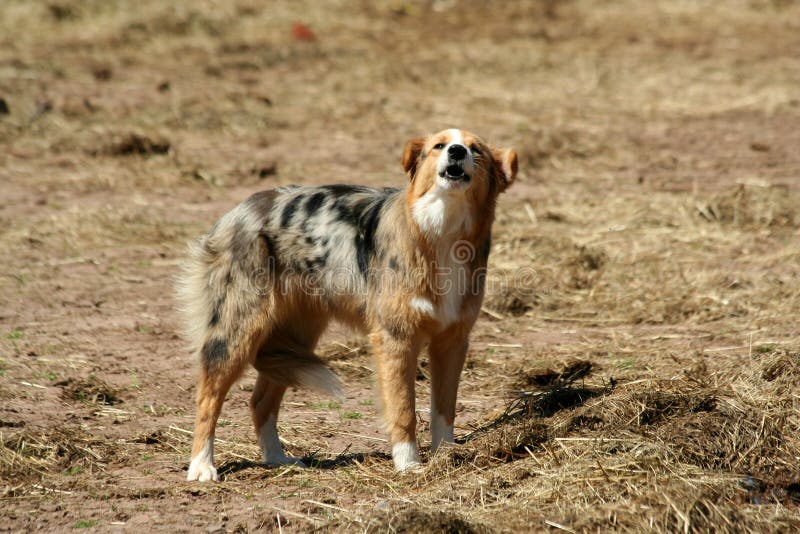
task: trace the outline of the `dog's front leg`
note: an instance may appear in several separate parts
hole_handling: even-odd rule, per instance
[[[384,417],[392,448],[392,456],[396,470],[401,472],[421,467],[416,437],[415,388],[416,367],[420,344],[416,338],[394,335],[387,331],[379,331],[371,334],[370,338],[376,359],[379,383],[383,405]]]
[[[453,429],[457,394],[460,376],[466,356],[468,345],[468,334],[459,324],[432,339],[429,349],[431,380],[431,453],[435,452],[442,444],[454,444],[454,434]]]

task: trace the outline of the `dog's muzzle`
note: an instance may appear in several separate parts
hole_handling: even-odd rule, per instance
[[[447,150],[447,166],[439,173],[441,177],[454,181],[459,181],[468,182],[471,178],[465,171],[465,165],[468,152],[465,146],[458,144],[451,144]]]

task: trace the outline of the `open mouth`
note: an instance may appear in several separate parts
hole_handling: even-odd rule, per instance
[[[444,172],[439,175],[449,180],[460,181],[468,181],[470,177],[465,173],[463,168],[460,165],[454,164],[445,168]]]

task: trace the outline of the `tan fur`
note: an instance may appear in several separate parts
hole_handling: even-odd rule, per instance
[[[443,157],[437,143],[450,144],[450,130],[408,143],[401,160],[410,182],[404,191],[384,191],[345,186],[281,189],[258,193],[227,214],[190,249],[190,259],[178,284],[186,322],[185,333],[202,362],[197,394],[198,409],[192,458],[196,460],[208,443],[213,442],[215,427],[226,393],[249,365],[260,371],[250,404],[257,434],[270,416],[276,417],[286,386],[302,386],[337,395],[341,392],[338,380],[313,352],[319,338],[332,318],[367,332],[375,355],[387,429],[392,444],[417,442],[414,383],[419,350],[429,342],[433,398],[438,411],[449,425],[453,423],[459,376],[466,356],[469,333],[478,315],[483,294],[483,285],[471,286],[457,295],[436,290],[442,262],[459,270],[460,275],[471,277],[485,268],[496,197],[515,179],[517,160],[514,151],[493,149],[471,133],[460,132],[461,142],[472,150],[473,171],[460,196],[453,196],[465,226],[440,238],[419,227],[414,210],[418,202],[432,202],[429,193],[438,187],[437,158]],[[468,243],[475,256],[462,262],[448,256],[454,243]],[[429,215],[435,219],[441,214],[433,206]],[[448,315],[453,305],[457,315]]]
[[[255,429],[260,429],[271,415],[277,417],[281,401],[287,388],[281,384],[271,381],[268,374],[259,372],[252,394],[250,404]]]

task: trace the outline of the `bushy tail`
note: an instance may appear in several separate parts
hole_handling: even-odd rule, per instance
[[[198,240],[189,244],[187,260],[182,264],[182,272],[177,280],[177,296],[183,320],[181,335],[188,341],[193,352],[199,352],[206,341],[213,334],[212,330],[221,322],[219,315],[225,302],[227,289],[226,284],[219,282],[227,277],[230,269],[230,262],[222,262],[219,251],[215,249],[209,241],[209,236],[205,235]]]
[[[212,231],[189,245],[188,258],[177,281],[177,295],[183,317],[182,333],[194,353],[198,354],[208,370],[216,363],[244,356],[241,344],[247,337],[247,325],[256,323],[257,314],[264,313],[265,295],[254,290],[248,271],[260,269],[268,253],[263,247],[254,231],[252,236],[242,234],[248,230],[236,221],[241,215],[234,210],[223,218]],[[256,360],[257,368],[268,375],[271,380],[284,385],[308,388],[337,397],[342,397],[341,382],[322,360],[312,353],[298,348],[294,350],[279,351],[271,350],[260,353]],[[235,227],[239,233],[233,233]]]
[[[341,380],[327,367],[324,361],[314,354],[308,353],[282,352],[274,352],[267,355],[259,355],[256,364],[258,370],[265,373],[272,381],[288,386],[296,386],[311,389],[340,399],[344,397]]]

